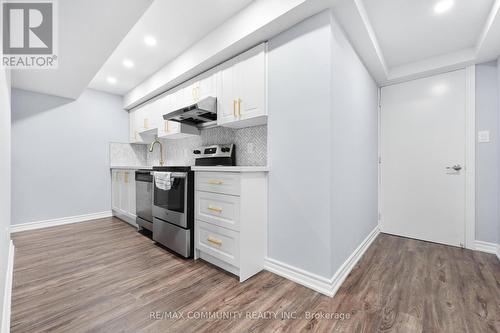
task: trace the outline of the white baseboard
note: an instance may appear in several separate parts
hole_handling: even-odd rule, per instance
[[[330,279],[309,272],[301,269],[276,260],[270,258],[266,258],[264,268],[269,271],[297,283],[314,290],[320,293],[324,294],[328,296],[333,296],[332,292],[331,283]]]
[[[326,278],[304,270],[287,264],[271,258],[266,258],[264,268],[269,271],[309,288],[328,296],[333,297],[356,264],[378,235],[380,232],[378,225],[370,233],[330,279]]]
[[[9,333],[10,331],[11,302],[12,289],[13,277],[14,255],[14,250],[15,252],[14,246],[12,240],[10,241],[9,250],[7,268],[5,281],[4,294],[2,314],[1,329],[1,333]]]
[[[96,219],[107,218],[113,216],[111,211],[106,211],[104,212],[87,214],[75,216],[53,219],[26,223],[13,225],[10,226],[10,232],[13,233],[30,230],[32,230],[62,225],[74,223],[83,222]]]
[[[475,243],[475,250],[478,251],[494,254],[500,259],[500,246],[499,244],[481,241],[476,240]]]

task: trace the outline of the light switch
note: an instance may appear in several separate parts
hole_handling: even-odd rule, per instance
[[[486,130],[482,131],[478,131],[478,143],[489,143],[490,141],[490,131]]]

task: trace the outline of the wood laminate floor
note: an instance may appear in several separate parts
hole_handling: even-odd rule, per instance
[[[12,332],[246,332],[274,331],[295,332],[303,331],[338,332],[500,332],[500,264],[496,256],[452,247],[381,234],[374,242],[346,280],[334,298],[327,297],[268,272],[261,272],[241,285],[234,277],[202,261],[183,260],[167,252],[120,220],[106,219],[13,234],[15,257],[11,328]],[[307,313],[316,313],[316,317],[306,319]],[[296,319],[282,319],[283,314]],[[193,318],[204,315],[212,318]],[[217,319],[214,315],[227,317]]]

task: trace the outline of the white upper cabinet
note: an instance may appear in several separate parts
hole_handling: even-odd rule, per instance
[[[218,83],[220,75],[219,71],[215,68],[200,75],[194,85],[195,90],[194,90],[196,102],[207,97],[216,97],[218,94]]]
[[[218,125],[237,128],[259,125],[267,123],[266,96],[266,65],[265,44],[260,44],[237,57],[223,64],[219,68],[221,76],[218,109]]]
[[[234,58],[221,65],[219,68],[220,77],[217,110],[217,124],[220,125],[228,124],[237,120],[237,103],[235,97],[237,94],[235,85],[236,83],[236,58]]]
[[[163,119],[163,115],[193,104],[207,97],[217,97],[217,125],[235,128],[249,127],[267,123],[266,92],[266,44],[263,43],[232,59],[182,84],[152,101],[130,112],[130,143],[152,143],[155,137],[164,138],[182,138],[199,134],[198,128]]]
[[[156,119],[154,113],[154,106],[152,102],[134,110],[130,111],[129,115],[130,129],[130,143],[147,144],[153,142],[155,137],[157,133],[157,126]]]

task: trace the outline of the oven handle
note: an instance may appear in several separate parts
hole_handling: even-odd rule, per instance
[[[186,173],[171,173],[171,178],[186,178]]]
[[[171,178],[186,178],[187,174],[186,173],[178,172],[172,172],[171,174]]]

